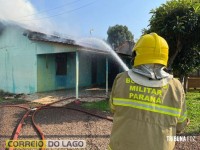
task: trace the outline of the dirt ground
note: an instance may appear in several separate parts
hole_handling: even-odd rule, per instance
[[[109,141],[110,133],[112,125],[112,122],[107,120],[102,119],[80,112],[73,110],[69,110],[65,108],[51,108],[49,109],[40,110],[36,115],[35,118],[36,123],[41,129],[44,134],[46,140],[85,140],[87,145],[85,150],[102,150],[106,149]],[[0,108],[0,144],[7,140],[11,138],[14,129],[17,124],[26,111],[22,109],[18,108],[13,108],[7,107],[5,108]],[[26,119],[18,139],[30,139],[39,140],[39,137],[36,132],[31,123],[31,119],[30,117]],[[102,116],[110,116],[110,114],[105,112],[100,112],[96,111],[94,112]],[[67,106],[75,108],[81,108],[76,104],[74,103]],[[24,105],[30,107],[29,103]],[[1,150],[1,145],[0,149]]]
[[[69,139],[78,140],[86,140],[87,145],[85,150],[105,150],[109,142],[109,139],[112,126],[112,122],[102,119],[80,112],[72,110],[69,110],[65,108],[53,108],[41,110],[36,114],[35,119],[36,123],[41,129],[45,136],[46,140],[71,140]],[[14,129],[17,124],[20,120],[20,118],[25,114],[25,110],[18,108],[0,108],[0,144],[1,144],[6,140],[10,139],[12,135]],[[184,141],[176,142],[176,146],[175,150],[200,150],[200,135],[189,135],[185,136],[191,139],[188,142]],[[30,139],[39,140],[39,137],[31,124],[31,119],[30,117],[26,119],[21,132],[20,131],[19,139]],[[104,116],[112,117],[112,114],[95,110],[91,112]],[[67,106],[81,108],[75,102]],[[34,107],[33,104],[28,103],[23,105],[30,107]],[[0,146],[0,150],[4,148]],[[6,103],[1,105],[8,104]],[[62,105],[66,105],[65,103]]]

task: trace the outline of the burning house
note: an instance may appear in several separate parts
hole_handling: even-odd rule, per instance
[[[108,52],[104,50],[88,47],[83,46],[75,41],[71,39],[58,37],[53,35],[48,35],[38,32],[27,30],[19,26],[15,25],[5,25],[1,23],[0,26],[0,89],[6,92],[15,93],[31,93],[49,91],[74,88],[76,89],[76,96],[78,96],[78,89],[81,87],[90,87],[95,85],[97,86],[104,85],[108,91],[108,83],[111,78],[108,81],[108,77],[112,72],[112,68],[108,65],[114,61],[110,57]],[[120,72],[119,68],[116,73]]]

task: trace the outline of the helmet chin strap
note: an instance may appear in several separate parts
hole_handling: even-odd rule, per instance
[[[173,78],[173,76],[164,71],[164,67],[163,65],[155,64],[144,64],[146,65],[142,65],[135,67],[134,67],[128,71],[128,74],[131,79],[136,83],[144,86],[155,87],[161,87],[167,85],[169,81]]]

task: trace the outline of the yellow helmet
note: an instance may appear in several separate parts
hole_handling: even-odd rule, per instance
[[[136,53],[136,56],[134,60],[134,66],[136,66],[144,64],[161,64],[165,66],[167,66],[168,58],[168,50],[169,48],[167,43],[165,39],[155,33],[150,33],[152,34],[147,34],[143,36],[138,40],[133,49]]]

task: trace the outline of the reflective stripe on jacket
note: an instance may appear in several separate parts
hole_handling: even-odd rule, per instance
[[[167,137],[171,136],[175,136],[177,131],[181,131],[185,127],[187,115],[185,103],[185,97],[183,89],[181,84],[178,80],[173,78],[166,86],[162,87],[147,87],[137,84],[129,78],[127,71],[118,75],[114,81],[110,99],[110,103],[111,109],[114,113],[113,127],[111,134],[109,147],[113,150],[171,150],[174,148],[175,142],[171,141],[167,141]]]

